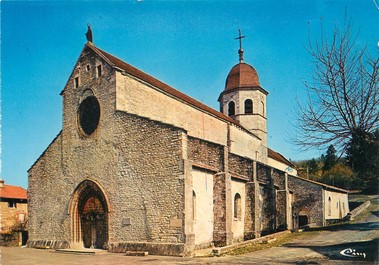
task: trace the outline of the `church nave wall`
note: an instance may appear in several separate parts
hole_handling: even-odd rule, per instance
[[[182,130],[175,127],[118,111],[115,115],[115,136],[114,141],[117,172],[113,183],[107,184],[114,187],[114,203],[113,208],[115,217],[111,223],[112,233],[111,242],[141,242],[164,243],[184,243],[183,233],[184,217],[184,191],[182,141]],[[124,225],[122,220],[126,218],[130,219],[130,225]]]

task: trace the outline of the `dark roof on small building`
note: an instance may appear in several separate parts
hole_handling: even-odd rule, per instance
[[[13,199],[27,199],[27,190],[23,188],[18,186],[8,185],[5,184],[4,187],[0,188],[0,198]]]
[[[322,186],[324,188],[328,190],[331,190],[344,193],[350,193],[350,191],[344,189],[329,185],[312,180],[303,178],[298,176],[294,176],[292,175],[290,176],[304,181],[306,181],[312,183],[316,185]]]
[[[296,166],[279,153],[269,148],[268,149],[268,157],[273,159],[284,164],[296,169]],[[298,176],[291,175],[289,176],[294,177],[298,179],[312,183],[316,185],[322,186],[327,189],[345,193],[350,193],[350,191],[340,188],[322,183],[312,180],[303,178]]]
[[[269,148],[268,149],[268,157],[273,159],[284,164],[289,166],[293,168],[296,168],[296,166],[287,159],[284,156],[277,152]]]

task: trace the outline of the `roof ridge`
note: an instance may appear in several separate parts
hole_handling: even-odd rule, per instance
[[[323,186],[327,188],[333,189],[335,190],[344,192],[348,193],[351,191],[347,190],[341,188],[326,184],[313,180],[304,178],[303,177],[291,175],[293,177],[295,177],[299,179],[313,183],[317,185]]]
[[[268,147],[268,157],[269,157],[273,159],[279,161],[274,157],[276,156],[272,156],[270,153],[270,152],[274,153],[279,156],[287,162],[287,166],[288,165],[292,167],[296,168],[296,167],[293,163],[280,153]],[[279,162],[281,162],[280,160]]]
[[[27,199],[27,189],[24,188],[20,186],[16,186],[12,185],[4,184],[4,187],[0,188],[0,198],[17,199]]]
[[[112,65],[123,70],[129,74],[153,86],[158,88],[171,95],[193,106],[203,110],[219,118],[234,124],[242,128],[243,127],[239,122],[224,114],[204,104],[182,92],[176,89],[154,77],[135,67],[127,63],[115,56],[107,52],[106,52],[92,44],[87,46],[91,48],[96,52],[104,56],[109,60],[110,60]]]
[[[12,185],[8,184],[4,184],[4,188],[6,186],[17,187],[19,188],[26,189],[20,186]]]

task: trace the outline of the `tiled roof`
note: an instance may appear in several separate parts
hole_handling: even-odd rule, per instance
[[[179,91],[164,83],[140,70],[129,64],[128,64],[114,56],[98,48],[91,43],[87,43],[86,46],[90,48],[94,51],[101,57],[107,61],[112,65],[141,80],[151,85],[160,89],[166,93],[175,97],[185,102],[190,105],[207,112],[221,119],[237,125],[241,127],[239,122],[227,116],[222,113],[217,111],[202,103]]]
[[[312,183],[317,185],[322,186],[327,189],[331,189],[332,190],[341,192],[346,193],[352,193],[349,191],[344,189],[329,185],[312,180],[303,178],[298,176],[295,176],[291,175],[291,177],[294,177],[298,179]]]
[[[256,71],[251,65],[244,63],[239,63],[234,66],[230,71],[227,77],[226,81],[225,90],[230,90],[235,88],[248,87],[259,87],[260,85],[257,72]]]
[[[284,164],[289,166],[293,168],[296,168],[296,166],[279,153],[269,148],[268,149],[268,157],[273,159]],[[312,180],[303,178],[298,176],[291,175],[291,177],[293,177],[318,185],[323,186],[324,188],[345,193],[350,193],[350,191],[336,187],[322,183]]]
[[[27,190],[21,187],[17,186],[8,185],[4,185],[4,187],[2,188],[0,188],[0,198],[19,199],[27,199]]]
[[[273,159],[284,164],[289,166],[293,168],[296,168],[295,165],[288,160],[282,155],[280,153],[276,152],[273,150],[269,148],[268,149],[268,157]]]

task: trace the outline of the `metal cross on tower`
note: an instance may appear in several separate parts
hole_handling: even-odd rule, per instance
[[[241,64],[243,61],[243,55],[244,51],[242,47],[242,39],[246,37],[244,36],[243,36],[240,29],[239,30],[239,36],[236,38],[234,38],[239,40],[239,43],[240,47],[238,51],[239,56],[239,60]]]

